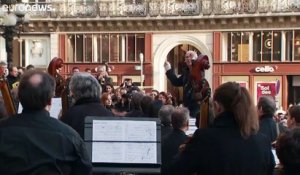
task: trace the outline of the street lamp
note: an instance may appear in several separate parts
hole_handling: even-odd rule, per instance
[[[143,70],[144,54],[142,52],[139,54],[140,64],[140,78],[141,90],[143,90],[143,83],[144,79]]]
[[[2,36],[5,40],[6,49],[7,55],[7,64],[9,69],[12,65],[13,60],[12,56],[13,50],[13,38],[21,32],[23,32],[24,26],[26,24],[29,22],[29,17],[26,13],[26,9],[27,9],[26,5],[24,4],[19,0],[1,0],[0,13],[1,24],[0,25],[3,31]]]

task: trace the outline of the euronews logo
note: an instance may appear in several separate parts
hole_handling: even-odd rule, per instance
[[[0,11],[4,11],[5,12],[9,11],[24,12],[38,12],[45,11],[43,12],[51,11],[55,11],[55,10],[52,5],[53,4],[43,3],[37,3],[39,4],[33,3],[27,3],[25,4],[18,4],[11,6],[10,6],[3,4],[1,7]]]

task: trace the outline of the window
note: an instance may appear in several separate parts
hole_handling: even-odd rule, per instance
[[[288,61],[292,61],[293,59],[292,60],[293,56],[293,38],[294,32],[292,31],[287,31],[286,34],[286,53],[285,57],[286,55],[286,60]]]
[[[135,40],[135,36],[133,35],[128,35],[127,38],[127,57],[129,62],[134,62],[135,60],[135,47],[136,45]]]
[[[259,32],[255,32],[254,34],[253,43],[253,51],[254,61],[281,61],[281,31],[263,31]]]
[[[282,46],[281,37],[281,31],[273,31],[273,48],[272,52],[273,56],[273,61],[281,61],[281,44]]]
[[[223,59],[224,61],[233,62],[239,61],[240,62],[254,61],[255,62],[266,62],[281,61],[282,48],[282,31],[257,31],[253,32],[234,32],[224,33],[223,36],[224,49],[223,54],[224,55]],[[293,38],[294,34],[290,32],[286,32],[286,56],[288,60],[292,57],[293,50],[296,50],[291,45]],[[299,34],[299,55],[300,53],[300,32]],[[300,62],[300,56],[298,56],[298,57]],[[295,54],[295,60],[297,59]]]
[[[231,33],[227,33],[227,43],[229,47],[228,46],[227,55],[227,61],[231,62],[232,61],[248,61],[249,59],[249,37],[250,33],[248,32],[229,32]]]
[[[93,52],[93,48],[92,44],[93,45],[92,41],[92,37],[94,36],[90,35],[84,35],[85,39],[85,62],[92,62]]]
[[[139,62],[139,53],[145,53],[145,34],[106,34],[73,34],[67,35],[67,60],[70,62],[100,62],[98,63],[107,62],[114,62],[112,63],[119,62]]]
[[[300,31],[295,31],[295,35],[294,48],[294,60],[296,61],[300,61]]]
[[[261,61],[262,53],[261,51],[262,47],[261,43],[262,37],[261,32],[254,32],[253,39],[253,61]]]

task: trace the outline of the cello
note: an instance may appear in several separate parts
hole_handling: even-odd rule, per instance
[[[199,128],[204,128],[208,127],[209,119],[209,110],[210,104],[209,106],[209,101],[211,94],[211,89],[208,82],[205,78],[205,70],[208,70],[210,67],[208,56],[200,54],[197,58],[197,59],[192,61],[192,65],[190,69],[190,75],[189,79],[192,85],[194,91],[194,95],[197,101],[199,102],[200,108]]]
[[[1,75],[0,80],[0,86],[1,92],[5,107],[6,111],[8,116],[12,116],[12,115],[16,114],[16,108],[13,101],[12,95],[8,86],[8,83],[6,78],[5,75]]]

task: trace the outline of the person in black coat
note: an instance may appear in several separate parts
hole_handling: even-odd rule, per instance
[[[188,138],[188,136],[184,133],[188,130],[189,122],[189,110],[183,107],[179,107],[175,109],[174,110],[171,117],[171,121],[173,128],[172,132],[162,138],[162,164],[161,175],[172,175],[171,170],[171,164],[173,161],[176,154],[178,154],[180,145],[184,143],[185,143]]]
[[[298,127],[295,128],[280,135],[276,143],[276,153],[280,162],[283,167],[282,172],[281,170],[280,175],[299,175],[300,173],[300,128]]]
[[[274,115],[276,110],[276,104],[273,98],[269,96],[263,96],[259,98],[259,100],[257,106],[259,118],[259,123],[260,127],[259,132],[265,135],[269,138],[271,142],[274,142],[276,140],[278,133],[277,135],[276,123],[274,119]]]
[[[172,132],[173,128],[171,122],[171,116],[175,108],[171,105],[163,105],[159,111],[158,114],[158,116],[161,121],[161,136],[162,138]]]
[[[207,90],[202,90],[205,86],[205,89],[209,88],[208,82],[205,79],[205,70],[209,69],[210,67],[209,61],[207,55],[204,55],[200,54],[199,57],[195,51],[187,51],[185,55],[185,63],[183,67],[182,65],[182,74],[179,76],[175,75],[174,71],[171,67],[170,63],[166,61],[164,65],[166,71],[166,75],[168,79],[172,84],[174,86],[183,87],[183,102],[184,106],[188,108],[190,111],[191,118],[192,117],[197,119],[200,113],[200,106],[198,102],[202,100],[203,100],[204,96],[202,95],[206,94]],[[198,75],[197,79],[192,73],[193,69],[196,70],[197,68]],[[200,77],[201,81],[205,82],[205,85],[199,82],[198,77],[199,79]]]
[[[101,87],[97,79],[90,74],[85,72],[75,73],[72,77],[69,84],[70,92],[71,96],[75,102],[73,106],[69,108],[65,115],[60,118],[63,122],[69,125],[80,134],[81,137],[84,138],[84,121],[85,117],[89,116],[93,116],[106,117],[114,116],[112,112],[106,109],[101,105],[100,101],[101,91]]]
[[[219,86],[216,90],[214,94],[213,100],[216,117],[212,128],[200,129],[196,130],[191,140],[187,143],[182,151],[172,165],[173,175],[189,175],[195,173],[203,175],[272,175],[274,167],[274,158],[271,149],[271,144],[268,138],[258,132],[259,126],[257,113],[249,93],[246,88],[242,87],[237,83],[233,82],[228,82]]]
[[[0,150],[0,172],[4,175],[20,174],[27,175],[80,175],[92,175],[92,164],[86,149],[85,144],[79,134],[70,127],[58,120],[50,116],[49,112],[54,94],[55,90],[55,80],[47,73],[40,71],[33,70],[25,73],[21,79],[18,91],[18,96],[23,108],[22,113],[10,117],[0,122],[0,135],[1,139]]]

